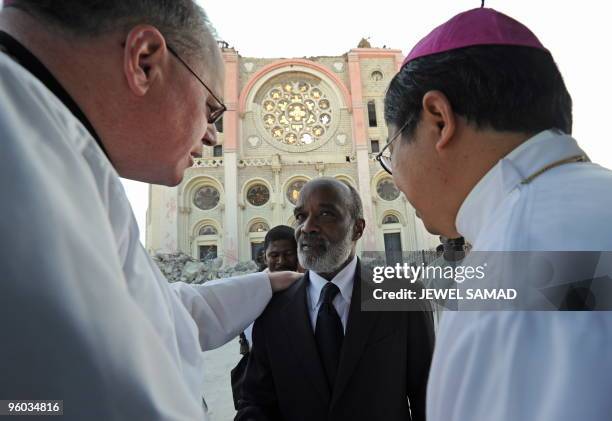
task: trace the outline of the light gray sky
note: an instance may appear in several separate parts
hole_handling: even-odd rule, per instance
[[[480,6],[480,1],[469,0],[435,0],[421,1],[403,0],[343,1],[320,0],[298,1],[276,0],[244,1],[213,0],[199,2],[207,12],[220,37],[228,42],[243,56],[258,57],[303,57],[325,55],[333,56],[340,55],[355,47],[362,37],[370,37],[371,46],[402,49],[405,55],[416,42],[435,27],[461,11]],[[574,102],[574,135],[593,161],[612,169],[612,137],[606,129],[612,118],[609,114],[612,89],[610,82],[612,75],[610,7],[608,1],[510,0],[487,1],[486,5],[504,13],[526,24],[552,53],[563,75]],[[145,218],[148,199],[147,185],[126,180],[124,184],[141,229],[141,237],[144,241]]]

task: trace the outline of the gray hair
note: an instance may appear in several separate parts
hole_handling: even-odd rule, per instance
[[[351,184],[346,183],[345,185],[349,188],[350,192],[349,212],[354,222],[360,219],[364,219],[363,212],[363,207],[361,199],[359,194],[355,188]]]
[[[214,41],[216,34],[203,9],[192,0],[12,0],[8,6],[17,8],[52,25],[61,30],[74,35],[94,37],[106,33],[121,30],[126,31],[137,24],[148,24],[157,28],[164,36],[169,44],[180,53],[186,56],[207,55],[209,49],[216,48]]]

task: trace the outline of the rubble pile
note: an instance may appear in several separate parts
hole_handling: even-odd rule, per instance
[[[196,284],[201,284],[210,280],[224,278],[257,272],[257,265],[254,261],[242,262],[231,265],[224,266],[222,258],[217,258],[205,261],[200,261],[195,259],[188,255],[181,252],[167,253],[158,252],[152,257],[161,271],[170,282],[182,282]]]

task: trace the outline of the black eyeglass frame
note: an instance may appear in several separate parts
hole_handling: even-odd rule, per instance
[[[402,133],[407,126],[410,122],[410,119],[403,124],[400,128],[392,137],[388,139],[386,144],[380,152],[376,155],[375,159],[379,162],[381,166],[388,174],[392,175],[392,168],[390,162],[392,156],[386,157],[382,155],[396,139],[399,138]],[[389,165],[384,161],[389,160]]]
[[[219,105],[219,107],[211,111],[208,117],[208,124],[214,124],[220,120],[223,115],[227,110],[226,106],[212,91],[206,84],[191,68],[178,54],[173,48],[166,44],[168,51],[177,58],[194,77],[202,84],[212,97],[212,98],[216,100]]]

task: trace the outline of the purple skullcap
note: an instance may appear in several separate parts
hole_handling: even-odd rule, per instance
[[[442,52],[478,45],[507,45],[531,47],[547,51],[533,33],[523,24],[491,8],[477,8],[458,14],[445,23],[436,28],[416,44],[402,63],[402,67],[414,59]]]

